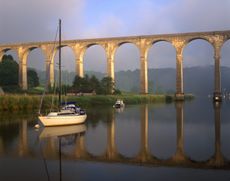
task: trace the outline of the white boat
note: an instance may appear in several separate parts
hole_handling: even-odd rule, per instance
[[[59,111],[55,112],[51,112],[46,115],[39,115],[39,119],[44,126],[58,126],[67,125],[80,124],[86,121],[87,116],[84,110],[81,109],[73,104],[68,104],[63,107],[61,107],[61,90],[60,92],[61,86],[60,87],[61,83],[61,20],[59,20],[59,47],[58,45],[59,53],[59,96]],[[41,105],[40,108],[41,110]]]
[[[62,126],[45,127],[44,128],[39,135],[39,139],[42,139],[50,137],[57,137],[69,135],[75,134],[82,133],[86,131],[86,125],[84,124],[80,124],[78,125]]]
[[[39,116],[39,119],[44,126],[57,126],[68,125],[79,124],[84,123],[87,117],[87,114],[81,115],[75,113],[65,114],[63,116],[62,112],[51,112],[46,116]]]
[[[115,108],[120,108],[125,106],[124,102],[122,101],[124,100],[118,99],[113,106]]]

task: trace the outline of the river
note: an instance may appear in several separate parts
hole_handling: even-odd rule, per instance
[[[220,104],[213,104],[212,100],[207,98],[198,98],[192,101],[167,104],[128,105],[122,110],[116,110],[111,107],[95,107],[87,110],[87,120],[85,124],[76,126],[53,128],[48,129],[44,128],[35,129],[34,126],[37,122],[36,114],[28,113],[1,113],[0,118],[0,180],[8,181],[21,180],[27,181],[60,180],[66,181],[87,180],[168,180],[230,180],[230,101],[225,100]]]

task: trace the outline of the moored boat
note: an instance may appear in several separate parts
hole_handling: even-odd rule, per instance
[[[115,108],[120,108],[125,106],[124,102],[122,101],[124,100],[118,99],[113,106]]]
[[[59,53],[59,75],[58,73],[59,79],[59,97],[58,95],[59,101],[58,99],[59,105],[59,110],[55,112],[51,112],[46,115],[42,115],[40,114],[38,118],[44,126],[59,126],[68,125],[79,124],[84,123],[87,117],[86,112],[79,107],[75,106],[75,104],[67,104],[63,106],[61,104],[61,20],[59,20],[59,47],[58,45]]]

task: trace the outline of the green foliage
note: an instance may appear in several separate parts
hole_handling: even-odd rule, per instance
[[[28,83],[28,87],[31,88],[39,86],[39,79],[37,74],[35,70],[30,68],[27,70]]]
[[[86,93],[90,93],[94,91],[98,94],[108,95],[113,93],[114,89],[114,83],[111,77],[104,77],[100,82],[94,75],[90,77],[86,74],[84,78],[83,78],[79,76],[75,76],[75,80],[74,78],[72,89],[73,87],[73,91],[79,93],[79,92]],[[118,93],[118,90],[117,91]]]
[[[17,62],[12,59],[14,58],[10,55],[4,55],[2,59],[2,62],[0,62],[0,84],[3,88],[6,87],[17,86],[18,84],[18,73],[19,67]]]
[[[101,85],[102,94],[106,95],[111,94],[112,94],[114,87],[114,83],[111,77],[104,77],[101,81],[100,83]]]
[[[19,87],[18,82],[19,76],[18,78],[19,72],[19,66],[17,62],[15,61],[11,55],[4,55],[1,62],[0,63],[0,86],[2,86],[5,92],[22,92],[20,88]],[[30,89],[39,85],[39,79],[37,74],[35,70],[31,69],[28,69],[27,73],[28,81],[28,85]]]
[[[121,95],[122,94],[120,90],[118,89],[114,89],[114,90],[113,94],[116,95]]]
[[[84,89],[85,91],[84,83],[85,85],[86,80],[83,78],[77,75],[76,74],[74,81],[73,82],[73,86],[72,86],[75,91],[78,92],[83,92]]]

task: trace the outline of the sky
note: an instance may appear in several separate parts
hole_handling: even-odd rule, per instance
[[[54,39],[59,17],[62,19],[62,37],[67,40],[76,39],[126,36],[164,34],[192,32],[230,30],[230,0],[129,0],[47,0],[41,0],[37,1],[31,0],[0,0],[0,44],[11,43],[55,40]],[[188,45],[184,51],[184,66],[196,66],[209,65],[213,64],[213,53],[212,46],[203,40],[196,40]],[[150,49],[148,58],[150,68],[175,67],[175,50],[169,43],[161,42],[156,44]],[[140,67],[138,50],[133,44],[125,44],[118,48],[115,57],[115,71],[122,70],[134,70]],[[93,46],[88,49],[84,58],[84,65],[86,70],[101,71],[106,73],[106,58],[104,50],[99,46]],[[28,62],[29,66],[44,69],[44,58],[40,50],[36,49],[30,53]],[[74,71],[74,57],[72,51],[68,48],[63,48],[63,59],[67,59],[63,66],[69,70]],[[230,66],[230,42],[228,41],[224,46],[222,52],[222,65]],[[13,54],[10,50],[8,53]]]

